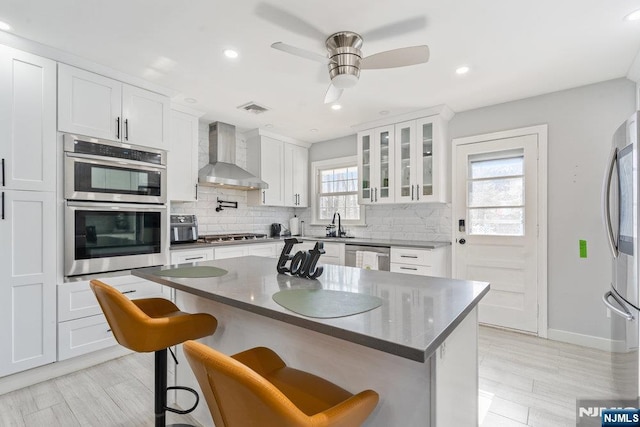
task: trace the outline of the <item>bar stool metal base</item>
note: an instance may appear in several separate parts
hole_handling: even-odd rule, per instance
[[[170,411],[179,414],[187,414],[193,411],[197,406],[199,402],[199,396],[196,391],[188,387],[178,386],[167,387],[167,349],[159,350],[154,353],[155,357],[154,369],[155,375],[154,387],[155,413],[155,427],[171,427],[166,425],[166,411]],[[185,390],[191,392],[196,398],[195,404],[189,409],[185,410],[180,410],[173,408],[167,406],[167,390]],[[193,425],[187,424],[172,424],[173,427],[194,427]]]

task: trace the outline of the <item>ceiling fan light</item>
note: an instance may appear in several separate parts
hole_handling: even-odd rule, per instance
[[[358,77],[354,75],[350,74],[339,74],[333,78],[331,82],[336,88],[343,89],[354,87],[358,81]]]

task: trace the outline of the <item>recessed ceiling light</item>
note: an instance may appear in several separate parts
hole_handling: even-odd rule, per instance
[[[232,49],[225,49],[224,52],[224,54],[227,58],[234,59],[238,57],[238,52]]]
[[[459,67],[455,70],[456,74],[461,75],[468,73],[470,70],[471,69],[467,66],[462,66],[460,67]]]
[[[388,115],[389,113],[389,111],[385,110],[383,110],[379,112],[379,114],[385,116],[383,115]]]
[[[310,129],[310,132],[316,132],[319,130],[317,129],[313,128],[315,129]]]
[[[343,107],[339,104],[335,104],[331,106],[331,109],[336,110],[336,111],[341,109]]]
[[[273,128],[273,124],[272,124],[268,123],[270,124],[265,124],[265,128]]]
[[[184,100],[185,102],[193,104],[197,102],[197,100],[193,98],[185,98]]]
[[[13,28],[9,24],[3,21],[0,21],[0,31],[9,31]]]
[[[633,12],[627,15],[626,15],[624,19],[628,21],[634,21],[640,19],[640,10],[637,10]]]

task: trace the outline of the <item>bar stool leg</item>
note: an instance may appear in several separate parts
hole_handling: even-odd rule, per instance
[[[155,352],[155,362],[154,366],[155,370],[155,388],[154,392],[155,396],[155,427],[166,427],[166,412],[165,412],[167,396],[166,397],[167,381],[167,349],[163,349]]]

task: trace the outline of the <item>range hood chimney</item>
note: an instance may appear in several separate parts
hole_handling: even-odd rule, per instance
[[[220,122],[214,122],[209,125],[209,164],[200,169],[198,175],[198,181],[201,185],[216,186],[245,190],[264,189],[268,189],[268,184],[235,164],[236,154],[236,132],[235,126]]]

